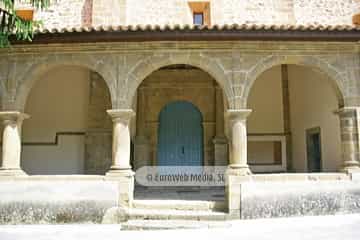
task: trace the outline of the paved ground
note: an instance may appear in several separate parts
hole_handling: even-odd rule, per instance
[[[360,239],[360,214],[352,215],[325,216],[317,217],[288,218],[280,219],[253,220],[243,221],[231,221],[231,227],[210,229],[186,230],[148,231],[120,231],[120,225],[34,225],[0,226],[0,240],[21,239],[51,240],[56,239],[77,239],[95,240],[129,239],[133,240],[140,239],[154,239],[158,240],[165,239],[205,239],[209,240],[214,239],[253,239],[300,240],[314,240],[330,240],[335,239],[337,240]]]

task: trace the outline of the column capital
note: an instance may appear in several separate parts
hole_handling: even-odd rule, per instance
[[[231,121],[237,121],[246,120],[248,116],[249,116],[252,111],[251,109],[230,109],[226,111],[225,116]]]
[[[17,111],[0,111],[0,119],[6,121],[23,121],[24,119],[28,119],[30,116],[27,114]]]
[[[136,113],[131,109],[109,109],[111,110],[107,110],[107,112],[111,117],[113,121],[113,122],[122,121],[126,121],[126,122],[130,120],[130,119],[136,115]]]

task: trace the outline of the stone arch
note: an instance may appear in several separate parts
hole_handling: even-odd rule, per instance
[[[99,63],[94,60],[89,58],[76,60],[72,58],[70,59],[64,58],[60,59],[55,56],[35,63],[28,68],[28,70],[23,72],[16,77],[17,83],[17,87],[15,92],[14,101],[14,109],[23,111],[25,108],[26,101],[32,89],[35,84],[44,74],[57,67],[62,66],[71,66],[82,67],[98,73],[102,77],[106,84],[109,91],[112,105],[114,105],[116,97],[115,87],[112,86],[117,82],[114,81],[111,73],[111,69],[106,67],[105,63]]]
[[[255,82],[260,76],[263,73],[267,70],[279,65],[286,64],[298,65],[311,68],[311,69],[327,75],[331,81],[330,83],[335,91],[339,102],[339,106],[344,106],[345,89],[343,84],[344,80],[340,73],[336,69],[332,67],[327,63],[320,59],[316,57],[308,56],[298,56],[294,57],[280,56],[273,56],[273,55],[264,58],[246,74],[246,86],[244,93],[244,107],[246,107],[249,95],[253,86]]]
[[[215,61],[203,56],[199,53],[200,54],[174,54],[163,56],[153,55],[142,61],[133,68],[129,73],[127,78],[129,85],[127,99],[128,100],[127,105],[131,106],[133,98],[135,98],[136,92],[141,83],[152,73],[161,68],[172,65],[183,64],[191,66],[198,68],[203,71],[210,75],[218,84],[222,89],[227,103],[226,105],[230,108],[234,107],[231,101],[234,99],[231,87],[229,83],[228,76],[224,71],[220,65]]]

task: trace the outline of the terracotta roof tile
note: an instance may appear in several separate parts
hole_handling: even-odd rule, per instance
[[[229,24],[221,25],[203,26],[193,25],[133,25],[125,26],[119,25],[115,26],[75,27],[61,28],[43,29],[39,29],[34,32],[37,34],[60,33],[89,32],[151,32],[174,31],[255,31],[259,30],[266,31],[360,31],[360,26],[352,25],[276,25],[254,24],[237,24],[227,25]]]

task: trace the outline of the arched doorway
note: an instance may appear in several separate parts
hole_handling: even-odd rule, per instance
[[[203,165],[203,140],[202,117],[201,113],[192,103],[184,101],[176,101],[168,104],[161,110],[159,118],[158,149],[158,160],[157,164],[160,166],[199,166]]]
[[[158,172],[166,174],[178,173],[184,171],[197,173],[207,166],[223,166],[227,159],[227,145],[219,146],[225,141],[215,141],[224,136],[224,107],[226,100],[222,89],[211,75],[199,68],[184,64],[163,66],[149,74],[138,87],[134,103],[136,111],[136,122],[134,131],[134,169],[137,170],[143,167],[152,166],[174,166],[174,168],[157,168]],[[140,200],[158,200],[162,199],[183,200],[205,200],[224,201],[224,187],[209,187],[179,186],[170,184],[158,186],[137,184],[135,188],[134,198],[139,204],[143,204]],[[188,169],[184,166],[193,166]]]

